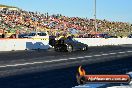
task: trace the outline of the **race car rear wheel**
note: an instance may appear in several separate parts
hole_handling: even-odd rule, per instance
[[[72,52],[73,50],[73,49],[72,45],[67,45],[67,50],[68,52]]]
[[[59,46],[55,46],[54,49],[55,51],[59,52],[60,51]]]
[[[54,50],[57,51],[58,51],[57,47],[55,45]]]

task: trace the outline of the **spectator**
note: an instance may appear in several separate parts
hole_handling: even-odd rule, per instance
[[[2,38],[5,38],[5,36],[2,32]]]
[[[7,28],[6,29],[5,31],[10,31],[14,34],[16,31],[14,30],[20,30],[20,32],[25,33],[25,32],[36,31],[33,29],[38,28],[37,31],[49,31],[50,36],[51,35],[58,36],[66,36],[70,34],[71,34],[68,29],[70,28],[75,29],[78,31],[78,32],[74,34],[74,36],[83,37],[88,37],[88,36],[90,33],[95,31],[94,23],[94,19],[81,18],[77,17],[69,17],[63,16],[59,14],[55,15],[55,14],[50,16],[48,13],[42,14],[38,12],[31,12],[20,10],[16,11],[12,11],[7,9],[5,10],[0,10],[0,27],[3,29]],[[117,33],[119,37],[120,36],[124,36],[120,34],[126,33],[132,29],[132,26],[130,24],[122,22],[112,22],[105,20],[97,20],[97,23],[98,31],[104,33],[102,32],[113,33]],[[16,39],[18,34],[19,33],[16,33]]]

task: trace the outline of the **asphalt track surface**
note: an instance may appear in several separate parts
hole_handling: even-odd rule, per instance
[[[132,71],[131,64],[132,66],[132,59],[131,61],[132,53],[132,47],[122,46],[105,46],[101,47],[92,47],[87,51],[78,51],[70,53],[66,52],[55,52],[55,51],[51,49],[47,51],[41,50],[37,51],[31,50],[33,51],[20,51],[4,52],[0,52],[0,88],[70,88],[76,85],[77,85],[75,76],[78,66],[83,65],[86,70],[89,74],[122,74],[127,72]]]

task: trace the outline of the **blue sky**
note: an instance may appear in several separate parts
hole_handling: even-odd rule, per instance
[[[59,13],[66,16],[75,17],[81,17],[94,18],[93,13],[94,15],[94,0],[0,0],[0,4],[10,5],[12,6],[16,6],[25,10],[30,11],[37,11],[43,13],[49,12],[49,14],[55,14]],[[97,18],[100,19],[104,19],[112,21],[116,21],[131,22],[132,24],[132,4],[131,6],[132,0],[97,0]]]

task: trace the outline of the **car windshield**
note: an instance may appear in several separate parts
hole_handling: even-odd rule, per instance
[[[38,33],[39,36],[46,36],[48,34],[44,33]]]

